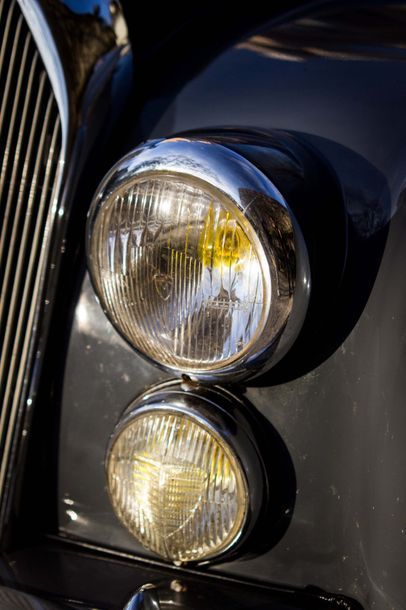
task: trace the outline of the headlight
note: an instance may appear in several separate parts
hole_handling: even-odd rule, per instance
[[[147,393],[133,404],[116,430],[107,456],[107,474],[110,497],[116,513],[122,522],[141,544],[159,555],[176,563],[203,561],[222,554],[235,545],[247,528],[247,520],[262,503],[263,482],[257,480],[261,475],[261,467],[244,430],[238,432],[241,438],[239,447],[235,447],[236,422],[220,411],[213,417],[213,400],[219,399],[217,394],[211,391],[209,400],[203,395],[184,393],[175,381]],[[247,473],[255,484],[255,489],[250,491]],[[248,464],[246,473],[241,458]]]
[[[300,232],[281,195],[267,178],[249,162],[236,153],[218,144],[178,139],[152,143],[134,152],[114,167],[100,188],[91,210],[89,222],[88,259],[94,285],[105,312],[130,344],[145,355],[169,369],[201,378],[224,376],[255,368],[257,361],[268,357],[279,348],[279,358],[295,332],[284,333],[289,320],[297,328],[306,308],[297,316],[291,316],[298,270],[306,276],[298,290],[304,292],[308,276],[306,255],[297,255],[303,248]],[[281,340],[283,333],[289,340]]]

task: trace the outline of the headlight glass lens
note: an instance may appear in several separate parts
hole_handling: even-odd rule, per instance
[[[90,244],[90,267],[95,285],[103,306],[116,326],[134,347],[167,367],[185,371],[205,371],[228,366],[249,351],[263,329],[269,313],[271,283],[265,254],[254,230],[239,208],[222,192],[191,177],[158,173],[145,177],[140,177],[122,186],[103,201],[94,220]]]
[[[165,558],[175,562],[200,561],[218,554],[229,548],[240,536],[247,516],[248,504],[248,491],[245,476],[239,463],[232,450],[218,434],[198,419],[177,411],[154,410],[136,415],[119,433],[112,445],[107,464],[109,490],[114,509],[123,523],[144,546]]]

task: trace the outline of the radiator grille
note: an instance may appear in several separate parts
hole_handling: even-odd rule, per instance
[[[44,245],[48,227],[48,221],[57,198],[60,180],[61,156],[61,130],[59,113],[51,84],[31,33],[17,1],[0,0],[0,256],[0,453],[2,457],[0,469],[0,496],[3,490],[12,447],[13,436],[19,417],[24,388],[26,366],[29,360],[44,271],[46,249]]]

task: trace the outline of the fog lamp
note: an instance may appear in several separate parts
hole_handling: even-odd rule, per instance
[[[132,346],[167,369],[205,379],[245,374],[279,350],[278,360],[292,341],[304,317],[309,281],[306,256],[299,230],[282,196],[267,178],[245,158],[219,144],[196,140],[174,139],[150,143],[138,149],[122,160],[108,175],[100,187],[90,211],[88,227],[88,260],[93,283],[104,310],[118,330]],[[293,294],[300,305],[293,311]]]
[[[231,547],[241,535],[247,516],[249,503],[246,477],[238,458],[229,444],[208,422],[173,405],[168,404],[161,408],[135,410],[121,427],[113,440],[107,462],[108,485],[112,504],[119,518],[142,545],[166,559],[177,562],[201,561],[222,553]]]

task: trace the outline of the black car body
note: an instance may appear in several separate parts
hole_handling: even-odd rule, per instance
[[[179,607],[260,608],[368,608],[399,610],[406,606],[405,568],[406,562],[406,378],[405,187],[406,5],[401,2],[351,2],[277,3],[266,7],[246,5],[240,9],[210,4],[185,10],[175,7],[145,7],[142,13],[131,3],[42,0],[2,1],[1,152],[3,161],[1,211],[0,394],[3,405],[0,423],[2,460],[0,473],[1,581],[6,586],[38,596],[63,607],[137,608]],[[277,166],[276,183],[292,203],[309,251],[312,289],[307,315],[293,346],[275,366],[256,377],[223,385],[269,426],[275,469],[270,475],[274,509],[263,515],[244,551],[212,565],[179,568],[166,564],[144,549],[115,518],[106,489],[104,462],[112,432],[124,409],[147,389],[173,377],[135,353],[107,320],[97,300],[86,268],[85,225],[92,196],[104,175],[119,158],[149,139],[196,136],[232,141],[234,147],[257,140],[294,157],[296,165]],[[3,608],[27,607],[39,601],[4,589]]]

